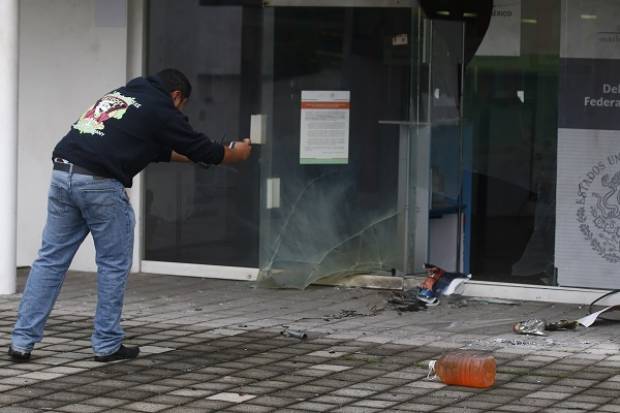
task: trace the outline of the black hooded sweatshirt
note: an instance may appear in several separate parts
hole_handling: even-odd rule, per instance
[[[56,146],[53,152],[53,158],[61,158],[89,170],[98,175],[117,179],[126,187],[132,187],[132,178],[151,162],[169,162],[172,149],[198,163],[219,164],[224,158],[224,148],[222,144],[212,142],[207,136],[193,129],[186,118],[174,105],[170,95],[164,88],[156,76],[133,79],[124,86],[103,96],[80,117]]]

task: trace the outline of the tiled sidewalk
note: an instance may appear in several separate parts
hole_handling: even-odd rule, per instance
[[[536,412],[620,412],[620,361],[617,325],[607,324],[580,330],[554,333],[546,337],[517,336],[510,332],[512,322],[534,317],[551,319],[572,318],[586,313],[577,306],[524,303],[510,305],[458,300],[423,312],[401,314],[386,305],[386,293],[368,290],[315,287],[302,291],[256,289],[249,283],[149,275],[132,275],[128,291],[124,324],[129,343],[143,346],[139,359],[106,364],[93,362],[89,340],[95,299],[93,274],[74,273],[69,276],[46,331],[47,335],[29,363],[13,364],[6,355],[0,358],[0,412],[160,412],[297,412],[320,411],[347,412]],[[498,362],[497,385],[485,390],[448,386],[427,380],[427,361],[452,348],[484,349],[492,351]],[[20,296],[0,296],[0,345],[6,349]],[[280,335],[287,328],[306,331],[308,338],[301,340]]]

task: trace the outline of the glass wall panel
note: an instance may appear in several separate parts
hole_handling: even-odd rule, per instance
[[[471,128],[473,165],[472,188],[471,272],[480,280],[541,284],[554,284],[555,197],[560,29],[560,0],[523,0],[496,3],[494,19],[503,19],[501,25],[488,32],[486,37],[503,40],[482,47],[466,68],[464,113],[466,121]]]
[[[168,67],[178,68],[188,76],[193,86],[193,93],[185,111],[193,126],[217,141],[226,141],[249,136],[251,114],[258,112],[260,104],[260,83],[261,7],[226,6],[187,0],[159,0],[149,2],[148,56],[147,71],[151,74]],[[258,267],[258,214],[260,173],[259,169],[260,147],[255,146],[250,161],[232,166],[217,166],[207,170],[192,164],[155,164],[148,167],[145,173],[145,259],[149,260],[251,267]]]

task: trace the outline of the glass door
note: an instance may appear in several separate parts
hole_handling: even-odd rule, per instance
[[[406,184],[411,175],[409,146],[398,121],[411,122],[417,93],[418,8],[395,1],[358,2],[358,7],[330,2],[331,7],[322,7],[326,2],[272,2],[264,10],[262,111],[261,115],[266,123],[266,140],[262,149],[261,174],[264,178],[261,196],[259,281],[264,285],[302,288],[321,278],[370,273],[391,275],[409,270],[403,266],[409,254],[404,241],[409,235],[407,217],[410,192]]]

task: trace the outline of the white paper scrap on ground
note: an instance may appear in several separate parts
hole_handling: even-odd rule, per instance
[[[462,294],[464,290],[464,286],[463,283],[471,278],[471,274],[467,274],[467,278],[454,278],[441,294],[445,296],[453,294]]]
[[[441,295],[462,294],[466,287],[462,284],[466,281],[471,280],[471,274],[467,274],[465,277],[461,277],[453,279],[448,285],[441,293]]]
[[[613,305],[615,306],[609,306],[603,309],[596,312],[590,314],[577,320],[576,321],[580,324],[586,327],[588,327],[592,325],[601,314],[613,308],[618,307],[618,306]]]

